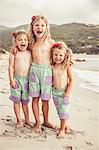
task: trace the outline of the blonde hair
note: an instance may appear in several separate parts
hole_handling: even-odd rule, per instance
[[[50,54],[51,60],[51,64],[54,65],[55,64],[53,60],[53,53],[56,48],[59,48],[57,49],[61,50],[65,49],[66,51],[65,57],[63,63],[63,67],[66,68],[67,68],[73,64],[73,54],[71,49],[67,47],[67,46],[64,42],[60,41],[58,43],[54,43],[54,44],[51,48],[51,54],[50,52],[51,56]]]
[[[50,32],[50,28],[47,20],[44,16],[40,15],[36,15],[38,16],[32,16],[31,20],[32,20],[29,26],[29,34],[30,44],[34,43],[36,40],[35,34],[34,34],[33,30],[33,26],[35,23],[37,21],[41,19],[44,20],[44,21],[46,25],[46,31],[44,36],[47,38],[50,38],[51,37]]]
[[[25,34],[27,36],[28,42],[28,49],[29,47],[29,36],[27,31],[23,29],[19,29],[21,30],[16,30],[16,31],[12,33],[13,40],[13,44],[15,44],[16,38],[22,34]]]
[[[27,31],[22,29],[18,30],[17,30],[14,32],[12,34],[13,39],[16,40],[16,39],[19,35],[23,34],[27,35],[28,40],[29,40],[29,36]]]

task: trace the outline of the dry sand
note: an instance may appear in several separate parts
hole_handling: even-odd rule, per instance
[[[16,123],[15,116],[13,110],[13,104],[9,99],[9,85],[7,68],[8,66],[8,57],[9,55],[5,54],[7,55],[0,55],[0,150],[34,150],[32,149],[41,150],[99,150],[99,146],[98,142],[99,136],[99,109],[98,94],[92,92],[85,89],[79,87],[79,83],[83,83],[83,81],[77,77],[78,76],[74,74],[75,79],[74,86],[72,91],[70,109],[70,115],[69,124],[71,129],[71,133],[66,135],[67,136],[63,139],[57,139],[56,136],[56,130],[54,130],[43,127],[43,132],[41,135],[33,132],[31,128],[25,126],[21,129],[17,129],[16,127]],[[52,99],[51,99],[50,103],[50,107],[49,120],[58,127],[59,127],[59,119],[54,105]],[[29,105],[30,113],[30,118],[32,123],[34,123],[34,118],[32,112],[31,105],[31,101]],[[41,121],[42,119],[42,113],[40,113]],[[21,112],[22,117],[24,120],[23,116],[23,113]]]

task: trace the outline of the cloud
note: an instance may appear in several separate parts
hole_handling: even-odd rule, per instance
[[[17,26],[23,24],[27,24],[30,22],[31,18],[32,15],[36,15],[40,14],[44,15],[48,19],[50,23],[59,24],[67,23],[72,22],[78,22],[87,23],[98,24],[99,20],[99,12],[97,0],[79,0],[81,1],[75,0],[53,0],[36,0],[32,0],[32,3],[31,0],[19,0],[21,1],[13,0],[3,0],[3,2],[0,2],[0,24],[6,25],[9,26]]]

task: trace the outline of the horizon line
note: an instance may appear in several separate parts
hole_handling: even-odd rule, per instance
[[[54,25],[58,26],[67,24],[71,24],[75,23],[76,24],[80,24],[91,25],[98,26],[99,24],[99,23],[90,23],[78,22],[73,22],[75,21],[67,23],[59,24],[49,23],[49,25]],[[25,24],[19,24],[21,25],[12,26],[1,24],[0,25],[1,26],[9,28],[14,28],[24,25],[28,25],[29,23]]]

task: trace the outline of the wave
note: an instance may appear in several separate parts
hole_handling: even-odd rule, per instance
[[[92,91],[96,93],[99,93],[99,72],[98,71],[84,70],[74,68],[73,71],[74,69],[74,71],[78,76],[80,78],[84,81],[86,82],[84,83],[80,83],[79,86],[83,88],[85,88]]]

